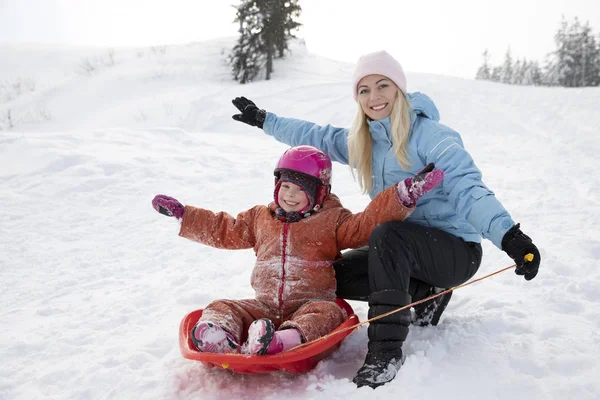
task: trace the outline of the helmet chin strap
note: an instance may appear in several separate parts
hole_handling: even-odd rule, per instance
[[[287,222],[290,223],[294,222],[298,222],[304,218],[306,218],[317,212],[320,207],[317,205],[311,209],[304,212],[300,212],[294,211],[286,212],[282,207],[277,207],[275,214],[277,218],[283,222]]]

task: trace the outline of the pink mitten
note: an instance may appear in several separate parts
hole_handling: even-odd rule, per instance
[[[184,206],[179,202],[175,199],[169,196],[159,194],[155,196],[155,197],[152,201],[153,208],[160,213],[170,217],[174,217],[178,220],[182,219],[184,212]]]
[[[417,200],[440,184],[444,177],[444,172],[441,170],[434,170],[435,166],[434,163],[429,163],[425,168],[420,171],[413,177],[407,178],[400,182],[396,185],[398,196],[402,204],[406,207],[415,207]]]

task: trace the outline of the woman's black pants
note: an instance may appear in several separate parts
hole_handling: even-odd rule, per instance
[[[411,294],[413,302],[420,299],[414,297],[417,287],[425,285],[443,288],[454,287],[467,281],[476,273],[481,263],[483,249],[479,243],[467,242],[453,235],[437,229],[406,222],[392,221],[380,225],[374,229],[370,237],[369,246],[344,252],[343,258],[334,263],[337,283],[337,296],[345,299],[367,301],[372,293],[387,290],[396,290]]]

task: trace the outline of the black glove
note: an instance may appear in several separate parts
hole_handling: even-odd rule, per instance
[[[541,259],[539,251],[535,245],[532,242],[531,238],[524,234],[520,229],[520,224],[516,224],[508,231],[507,231],[502,240],[502,250],[504,251],[515,261],[516,267],[515,271],[517,275],[523,275],[525,279],[529,281],[537,275]],[[530,254],[534,257],[529,260],[530,256],[525,257]]]
[[[237,121],[243,122],[252,126],[255,126],[262,129],[264,121],[266,117],[266,111],[258,108],[255,103],[248,99],[244,97],[237,97],[232,101],[233,105],[242,113],[233,115],[232,118]]]

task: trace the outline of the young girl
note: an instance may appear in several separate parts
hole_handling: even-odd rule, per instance
[[[379,224],[391,220],[403,220],[411,213],[418,199],[438,185],[445,174],[430,164],[416,175],[389,187],[372,200],[363,212],[353,214],[342,206],[338,198],[330,193],[331,173],[331,160],[325,153],[311,146],[298,146],[287,150],[281,157],[274,172],[275,178],[274,202],[267,206],[258,205],[234,217],[224,212],[215,213],[205,209],[183,205],[173,198],[157,194],[152,203],[154,208],[161,213],[181,221],[180,236],[217,248],[228,249],[253,248],[257,258],[250,282],[256,293],[255,299],[213,301],[203,311],[202,316],[192,331],[192,339],[199,352],[241,352],[247,354],[274,354],[326,335],[342,323],[346,317],[336,302],[336,283],[333,262],[341,257],[341,250],[367,245],[371,231]]]

